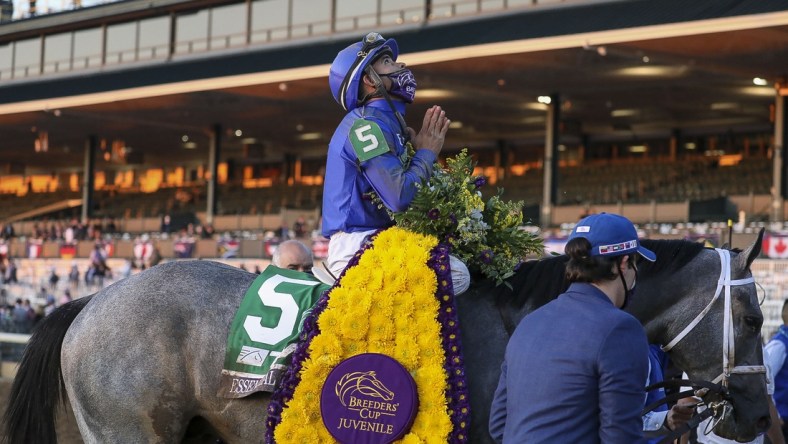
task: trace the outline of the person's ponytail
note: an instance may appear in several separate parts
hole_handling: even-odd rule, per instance
[[[591,256],[591,244],[585,237],[577,237],[572,239],[566,244],[565,251],[566,255],[570,257],[566,267],[566,279],[570,282],[594,282],[616,278],[617,274],[612,271],[612,266],[616,261],[616,257],[611,258],[596,256]]]

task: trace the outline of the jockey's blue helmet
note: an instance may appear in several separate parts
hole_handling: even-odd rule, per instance
[[[389,54],[395,62],[398,56],[398,46],[394,39],[384,39],[378,32],[370,32],[362,40],[347,47],[338,53],[330,67],[329,84],[333,97],[344,110],[349,111],[359,106],[359,91],[361,79],[367,67],[383,54]]]
[[[653,263],[656,259],[656,255],[650,250],[644,247],[640,243],[637,232],[632,222],[624,216],[605,212],[589,216],[579,221],[569,236],[569,240],[579,237],[585,237],[591,245],[590,255],[612,257],[637,253]]]

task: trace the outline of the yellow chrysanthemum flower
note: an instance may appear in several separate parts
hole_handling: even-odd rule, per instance
[[[334,309],[329,309],[331,310],[326,310],[319,316],[318,321],[318,325],[321,331],[330,331],[337,328],[341,322],[342,318],[339,311]]]
[[[321,334],[312,339],[309,348],[309,354],[312,359],[325,359],[329,361],[337,360],[336,364],[338,364],[339,359],[343,354],[343,345],[339,338],[333,335],[328,334],[328,335]]]
[[[347,339],[358,340],[366,338],[369,326],[368,314],[365,312],[350,313],[341,320],[339,331],[342,337]]]

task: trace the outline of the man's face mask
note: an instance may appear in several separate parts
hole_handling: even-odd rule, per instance
[[[398,97],[399,97],[408,103],[413,103],[416,94],[417,84],[414,76],[410,69],[404,68],[389,74],[380,75],[387,77],[393,82],[389,93]]]

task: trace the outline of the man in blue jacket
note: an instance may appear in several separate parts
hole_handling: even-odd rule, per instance
[[[373,32],[338,53],[330,68],[329,84],[334,98],[343,109],[348,112],[336,130],[329,144],[324,186],[322,234],[329,239],[327,268],[337,278],[367,236],[377,230],[391,226],[393,222],[385,209],[371,200],[370,196],[373,191],[390,211],[399,212],[408,208],[417,190],[416,185],[431,177],[433,165],[442,148],[450,122],[445,113],[438,105],[426,110],[421,131],[417,133],[406,125],[404,118],[406,105],[414,101],[417,85],[413,74],[404,63],[398,62],[398,46],[394,39],[385,40],[380,34]],[[457,261],[451,265],[465,266]]]
[[[785,358],[788,356],[788,298],[783,303],[781,315],[783,322],[778,331],[766,345],[764,355],[764,362],[769,369],[774,378],[774,391],[773,400],[780,417],[783,421],[782,426],[782,431],[786,441],[788,441],[788,359]]]
[[[565,270],[570,288],[555,300],[527,315],[518,326],[508,343],[499,383],[491,409],[490,432],[495,441],[501,443],[614,443],[629,444],[643,442],[641,411],[644,405],[644,388],[648,373],[648,344],[644,330],[635,318],[621,310],[635,285],[637,270],[635,261],[639,255],[651,261],[655,261],[655,254],[640,245],[636,230],[629,220],[619,215],[602,213],[581,220],[571,234],[564,252],[570,257]]]

